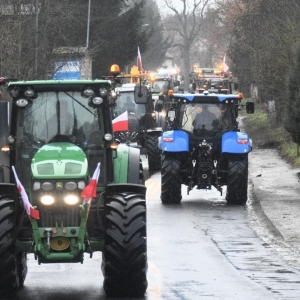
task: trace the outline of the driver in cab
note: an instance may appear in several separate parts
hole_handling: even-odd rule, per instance
[[[123,106],[123,110],[126,111],[126,110],[129,111],[133,111],[133,113],[135,109],[135,105],[131,99],[130,95],[129,97],[128,95],[126,98],[126,101]]]
[[[83,131],[75,115],[73,116],[68,110],[68,104],[66,100],[61,100],[56,103],[56,111],[49,120],[48,119],[42,131],[42,135],[45,139],[45,143],[54,142],[70,142],[78,144],[83,142],[85,138]]]

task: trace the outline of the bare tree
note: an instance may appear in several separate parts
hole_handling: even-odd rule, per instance
[[[195,41],[198,37],[203,25],[203,22],[205,10],[208,4],[209,0],[195,0],[191,1],[187,0],[180,0],[183,6],[182,11],[177,10],[173,4],[172,0],[164,0],[166,6],[175,14],[175,18],[172,18],[173,22],[167,24],[168,28],[167,29],[175,33],[173,48],[178,48],[181,54],[183,61],[183,71],[185,90],[187,90],[189,86],[189,74],[192,68],[190,55],[191,55],[192,46]]]

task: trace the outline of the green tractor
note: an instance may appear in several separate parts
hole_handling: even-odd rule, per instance
[[[103,286],[107,296],[134,296],[144,296],[147,286],[146,191],[139,149],[116,143],[113,138],[111,114],[110,110],[115,104],[115,96],[109,80],[83,80],[41,81],[13,81],[6,84],[6,89],[11,97],[10,127],[6,145],[1,145],[2,155],[7,156],[9,163],[5,165],[1,163],[4,175],[0,184],[0,292],[6,290],[15,290],[24,285],[27,269],[27,253],[33,253],[38,264],[57,263],[83,263],[85,253],[89,254],[91,259],[95,251],[102,251],[102,270],[104,278]],[[91,195],[89,199],[83,199],[87,194]],[[29,203],[31,211],[36,213],[31,214],[28,209]],[[0,114],[8,114],[3,109]],[[26,194],[28,203],[24,199]]]

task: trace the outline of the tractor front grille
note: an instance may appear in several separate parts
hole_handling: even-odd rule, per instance
[[[64,197],[70,192],[66,191],[62,191],[58,192],[57,191],[49,193],[43,192],[35,192],[33,197],[34,201],[33,200],[33,205],[37,206],[37,208],[40,214],[40,219],[38,222],[39,226],[44,227],[71,227],[80,225],[80,221],[79,206],[81,203],[80,190],[72,191],[72,194],[76,194],[78,196],[79,202],[73,205],[68,205],[63,201]],[[50,195],[55,198],[55,202],[51,205],[43,205],[40,200],[43,195]]]

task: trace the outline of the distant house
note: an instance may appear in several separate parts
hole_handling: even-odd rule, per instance
[[[53,69],[48,76],[52,79],[60,80],[63,79],[92,79],[92,62],[90,57],[85,47],[58,47],[54,52],[54,56]]]

